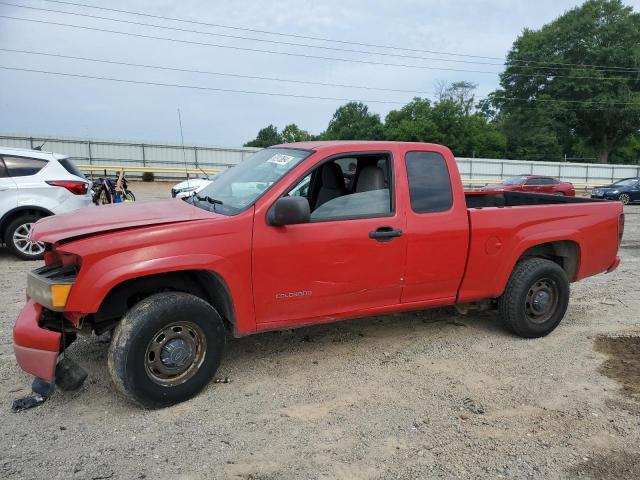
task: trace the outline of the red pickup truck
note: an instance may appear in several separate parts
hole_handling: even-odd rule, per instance
[[[55,381],[57,357],[79,333],[113,332],[107,364],[118,390],[144,407],[164,406],[190,398],[205,386],[219,366],[227,330],[236,337],[277,329],[290,328],[351,318],[458,304],[496,308],[508,329],[523,337],[540,337],[554,330],[565,314],[569,298],[569,283],[616,268],[624,223],[621,203],[518,192],[464,193],[454,156],[448,148],[432,144],[389,142],[312,142],[276,146],[262,150],[220,176],[196,197],[91,208],[39,220],[32,231],[32,239],[46,244],[45,265],[28,274],[27,301],[14,326],[14,345],[17,361],[24,370],[49,383]]]

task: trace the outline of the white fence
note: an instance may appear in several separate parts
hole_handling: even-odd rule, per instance
[[[474,180],[499,181],[509,176],[522,175],[547,175],[557,177],[563,180],[572,182],[578,185],[595,185],[608,184],[620,179],[630,177],[640,177],[640,165],[591,164],[585,163],[555,162],[468,158],[456,158],[461,175],[465,179]]]
[[[153,143],[99,140],[78,138],[39,136],[25,136],[0,134],[0,145],[18,148],[32,148],[40,146],[44,143],[43,150],[68,155],[77,165],[110,166],[136,167],[159,168],[182,168],[186,166],[191,169],[216,170],[236,164],[249,157],[258,148],[213,146],[203,145],[184,145],[166,143]],[[175,173],[167,176],[176,177]]]
[[[199,145],[185,145],[184,149],[180,144],[97,140],[82,138],[71,138],[42,136],[4,135],[0,134],[0,145],[22,148],[33,148],[47,141],[42,149],[68,155],[79,165],[119,165],[124,167],[177,168],[187,167],[193,169],[215,170],[239,163],[258,149],[245,147],[230,147]],[[510,176],[524,174],[551,175],[574,183],[580,186],[607,184],[618,179],[629,177],[640,177],[640,165],[610,165],[578,163],[470,158],[456,158],[463,179],[469,184],[480,184],[499,181]],[[175,177],[175,173],[167,175]]]

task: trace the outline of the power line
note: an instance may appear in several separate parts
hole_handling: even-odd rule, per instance
[[[509,101],[514,100],[519,101],[534,102],[565,103],[588,104],[593,104],[597,105],[601,104],[606,105],[616,105],[631,106],[640,107],[640,101],[636,102],[613,102],[603,101],[581,100],[571,100],[551,99],[537,98],[533,99],[518,97],[508,97],[496,96],[492,98],[500,100],[505,100]]]
[[[171,42],[236,50],[298,57],[302,58],[315,59],[353,63],[406,68],[447,71],[462,73],[469,73],[488,74],[495,75],[500,73],[493,71],[471,70],[429,66],[381,62],[365,60],[338,58],[340,57],[328,57],[298,53],[277,51],[245,47],[226,45],[164,37],[93,27],[57,22],[0,15],[0,18],[74,28],[135,37],[156,40],[168,41]],[[596,76],[552,75],[555,77],[561,77],[577,79],[620,80],[628,80],[628,78],[622,77],[600,77]],[[538,77],[543,77],[547,78],[550,75],[544,74],[511,74],[515,76]]]
[[[213,23],[171,17],[106,7],[76,2],[72,2],[60,0],[42,0],[46,2],[75,6],[114,12],[159,19],[212,27],[229,29],[248,32],[303,39],[335,43],[406,51],[463,57],[505,61],[504,57],[497,57],[468,54],[402,47],[398,46],[377,44],[326,38],[256,29]],[[547,62],[532,60],[512,60],[511,63],[515,62],[520,63],[532,63],[544,65],[557,65],[572,66],[596,68],[630,70],[637,72],[638,70],[625,67],[613,67],[605,65],[584,64],[560,62]]]
[[[26,50],[9,49],[0,47],[0,51],[68,59],[93,62],[114,65],[130,66],[144,68],[220,76],[290,83],[316,85],[320,86],[387,91],[399,93],[421,94],[436,95],[432,92],[384,88],[359,85],[339,84],[288,79],[273,77],[265,77],[190,69],[157,65],[142,64],[112,60],[100,59]],[[559,99],[529,98],[501,96],[494,96],[493,98],[499,100],[533,102],[563,103],[615,105],[634,106],[640,106],[640,102],[617,102],[582,100],[563,100]]]
[[[78,17],[82,17],[147,27],[157,28],[187,33],[192,33],[227,38],[298,47],[371,55],[377,55],[395,58],[404,58],[418,60],[428,60],[455,63],[497,66],[506,66],[504,62],[499,63],[473,60],[448,59],[444,58],[381,52],[324,46],[258,38],[219,33],[146,23],[75,12],[22,5],[3,1],[0,1],[0,4],[26,9],[54,13],[59,13]],[[574,70],[574,67],[553,66],[555,67],[545,66],[532,67],[528,65],[510,65],[514,68],[529,68],[563,70]],[[602,72],[637,73],[640,70],[626,69],[622,70],[620,66],[612,68],[602,69],[596,70]]]
[[[373,103],[403,105],[405,102],[378,100],[369,100],[348,98],[328,97],[269,92],[246,90],[240,90],[192,85],[155,82],[97,76],[40,70],[14,67],[0,66],[0,69],[43,74],[86,79],[99,80],[142,85],[170,87],[208,91],[213,91],[229,93],[235,93],[284,97],[324,100],[349,102],[356,101],[366,103]]]
[[[503,63],[472,61],[465,60],[445,59],[434,57],[429,57],[381,52],[377,52],[362,50],[324,46],[266,39],[210,32],[153,24],[121,19],[116,19],[102,16],[44,8],[27,6],[0,1],[1,4],[32,10],[63,14],[122,23],[133,25],[157,28],[189,33],[201,34],[219,37],[260,42],[297,47],[320,49],[352,53],[368,54],[404,58],[424,60],[434,60],[447,62],[464,63],[498,66],[504,65]]]
[[[126,79],[59,72],[15,67],[0,66],[0,69],[60,76],[125,83],[154,86],[170,87],[208,91],[274,96],[279,97],[286,97],[347,102],[354,101],[366,103],[392,104],[399,105],[405,105],[409,102],[390,101],[384,100],[369,100],[348,98],[316,96],[247,90],[242,90],[210,87],[195,85],[178,84],[146,81]],[[623,108],[610,107],[605,108],[569,107],[563,107],[569,110],[623,110]],[[580,102],[585,103],[589,105],[597,102],[554,100],[549,99],[544,101],[559,103],[569,102],[573,103]],[[540,100],[528,99],[509,98],[509,100],[515,100],[529,102],[535,102]],[[638,104],[621,102],[616,105],[628,105],[639,106]],[[530,105],[524,105],[523,108],[535,108]]]
[[[271,77],[255,76],[231,73],[173,67],[159,65],[143,64],[128,62],[75,56],[60,54],[34,51],[3,48],[0,47],[0,51],[15,53],[34,55],[77,60],[93,62],[116,65],[128,66],[188,73],[204,74],[208,75],[260,80],[281,82],[328,87],[334,87],[360,89],[379,91],[385,91],[399,93],[434,95],[434,92],[376,87],[360,85],[319,82]]]

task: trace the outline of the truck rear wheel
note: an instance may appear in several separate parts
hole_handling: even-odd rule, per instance
[[[118,390],[129,399],[145,407],[152,408],[162,407],[181,402],[191,398],[207,385],[219,366],[225,341],[225,331],[222,319],[211,305],[196,296],[180,292],[164,292],[145,298],[128,311],[115,330],[108,354],[109,371]]]
[[[570,290],[568,280],[564,271],[559,265],[550,260],[539,258],[532,258],[518,263],[511,274],[504,293],[499,300],[499,312],[506,326],[517,335],[527,338],[535,338],[545,336],[555,329],[565,315],[568,304]]]

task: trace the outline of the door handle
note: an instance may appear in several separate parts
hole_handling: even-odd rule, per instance
[[[402,236],[402,230],[398,229],[394,229],[389,226],[384,226],[374,230],[376,231],[369,232],[369,238],[374,239],[380,242],[387,242],[391,240],[396,237]]]

